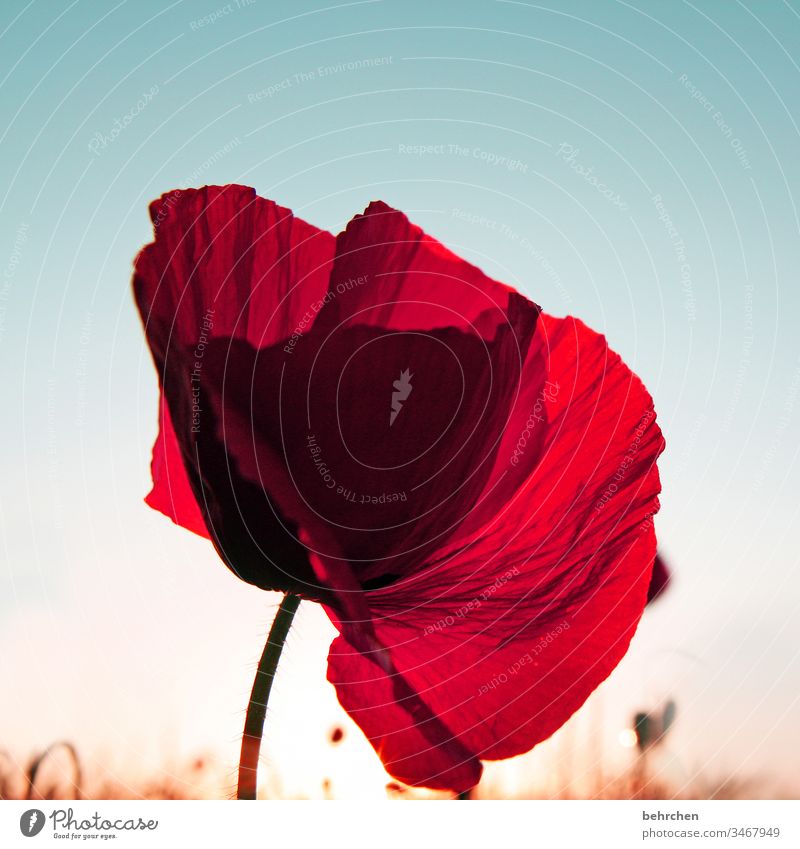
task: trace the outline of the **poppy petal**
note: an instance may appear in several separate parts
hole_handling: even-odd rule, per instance
[[[150,205],[156,239],[141,251],[135,262],[134,292],[159,376],[167,416],[161,416],[162,431],[154,447],[154,487],[148,501],[191,530],[198,530],[195,512],[175,509],[171,486],[185,495],[187,480],[210,537],[224,561],[241,578],[264,588],[297,591],[317,582],[304,547],[298,542],[298,530],[285,520],[263,487],[242,479],[230,454],[232,440],[226,432],[225,383],[217,378],[229,363],[236,365],[232,352],[243,347],[250,350],[291,337],[301,325],[309,324],[308,304],[326,292],[335,243],[334,237],[294,217],[291,212],[255,195],[253,190],[239,185],[172,192]],[[175,481],[170,461],[168,475],[160,474],[164,461],[180,455],[187,479]],[[253,442],[251,430],[244,442]]]
[[[555,319],[542,314],[536,345],[532,345],[526,365],[536,373],[546,367],[548,380],[560,388],[548,403],[548,420],[541,458],[509,504],[496,504],[496,516],[470,542],[454,548],[440,562],[404,580],[366,594],[377,637],[408,684],[467,750],[484,759],[504,758],[524,752],[557,730],[623,657],[643,609],[656,550],[652,518],[658,506],[659,481],[655,461],[664,445],[648,393],[602,338],[575,319]],[[443,787],[442,768],[430,760],[430,744],[421,732],[414,736],[412,722],[369,702],[369,691],[388,693],[386,677],[379,669],[355,658],[351,646],[341,639],[331,646],[328,672],[343,705],[364,730],[392,774],[409,783]]]
[[[509,288],[489,278],[413,226],[403,214],[374,203],[338,237],[328,288],[321,298],[318,286],[309,295],[308,309],[314,317],[300,332],[261,346],[258,339],[231,337],[235,324],[229,318],[219,338],[215,314],[213,336],[204,353],[196,398],[205,422],[202,434],[192,434],[193,464],[203,463],[209,510],[218,529],[217,542],[232,567],[235,559],[257,562],[275,535],[283,536],[290,556],[302,532],[304,546],[323,559],[339,559],[342,569],[353,569],[362,587],[383,585],[425,564],[427,555],[468,516],[490,470],[521,385],[522,365],[534,334],[539,309]],[[393,390],[405,372],[413,381],[414,398],[395,410]],[[292,589],[319,601],[324,588],[294,585]],[[252,575],[252,581],[263,587],[278,568],[273,564],[267,576]],[[185,410],[192,400],[184,382],[180,403]],[[225,276],[224,266],[218,258],[214,273]],[[419,299],[424,296],[428,305],[419,310]],[[270,588],[287,589],[285,581]]]
[[[335,239],[240,185],[167,194],[150,207],[157,238],[137,258],[133,285],[162,388],[161,432],[154,448],[152,505],[194,532],[207,532],[225,563],[244,581],[322,601],[340,635],[330,648],[328,675],[342,703],[366,733],[391,774],[406,783],[464,791],[480,779],[480,759],[504,758],[527,750],[561,726],[621,659],[636,628],[654,572],[658,476],[655,462],[664,445],[648,393],[602,338],[574,318],[554,319],[514,291],[466,263],[385,204],[373,203]]]
[[[338,238],[328,295],[310,333],[292,351],[286,370],[281,408],[283,454],[306,510],[301,523],[314,538],[314,527],[334,528],[339,549],[364,586],[380,586],[424,564],[429,554],[467,518],[491,468],[512,407],[520,391],[522,366],[535,331],[539,308],[446,249],[397,211],[378,201],[351,222]]]
[[[315,299],[322,297],[327,289],[335,244],[334,236],[309,224],[286,209],[257,195],[252,188],[232,184],[169,192],[149,205],[156,239],[142,249],[135,261],[134,291],[149,342],[153,345],[152,323],[166,322],[164,343],[182,343],[195,350],[207,310],[214,310],[210,336],[245,339],[258,348],[290,338]]]
[[[201,511],[194,496],[185,468],[167,406],[162,395],[159,399],[159,433],[153,445],[151,465],[152,489],[145,499],[148,506],[164,514],[177,524],[201,536],[208,538],[209,534]]]

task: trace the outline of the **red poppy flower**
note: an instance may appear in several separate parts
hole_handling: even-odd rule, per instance
[[[344,708],[362,728],[392,776],[409,784],[463,791],[479,781],[482,759],[502,759],[528,750],[562,725],[623,657],[645,605],[656,551],[652,517],[658,508],[657,457],[664,446],[649,394],[606,341],[575,318],[556,319],[427,236],[401,213],[377,201],[335,238],[241,185],[172,192],[150,205],[157,236],[135,260],[134,290],[161,383],[160,430],[154,449],[149,504],[188,529],[209,537],[223,560],[240,578],[264,589],[291,592],[322,603],[340,633],[330,648],[328,675]]]

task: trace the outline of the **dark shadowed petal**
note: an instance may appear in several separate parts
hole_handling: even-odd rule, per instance
[[[190,530],[209,535],[223,559],[244,581],[322,601],[341,635],[331,647],[328,674],[343,705],[363,729],[391,774],[409,783],[462,791],[478,782],[481,758],[504,758],[527,750],[561,726],[617,664],[633,635],[654,577],[658,474],[654,463],[664,445],[648,393],[602,338],[575,319],[556,319],[456,256],[384,203],[374,203],[335,239],[241,186],[167,194],[150,206],[157,237],[137,258],[134,288],[162,388],[161,430],[153,453],[153,488],[147,502]]]
[[[379,587],[424,566],[429,555],[468,517],[492,469],[513,408],[522,389],[522,366],[535,330],[538,308],[427,237],[400,213],[374,203],[338,237],[327,290],[311,285],[307,302],[294,301],[303,315],[278,338],[239,333],[240,320],[229,304],[205,343],[198,380],[187,380],[187,346],[170,341],[171,358],[164,358],[162,382],[174,422],[179,408],[185,416],[175,432],[198,479],[193,489],[213,527],[216,547],[239,576],[264,588],[289,589],[317,599],[325,595],[307,570],[289,569],[301,583],[275,579],[283,557],[294,563],[306,549],[354,573],[359,587]],[[160,270],[175,239],[173,235],[159,255],[160,261],[146,278],[151,290],[156,276],[182,281],[193,305],[185,319],[173,287],[155,300],[167,318],[178,303],[181,340],[204,319],[194,289],[201,284],[216,292],[216,279],[236,276],[219,256],[207,276],[192,271],[191,262],[171,276]],[[228,233],[239,252],[259,228],[247,226],[246,238],[216,218],[206,234]],[[156,354],[164,333],[150,319],[149,335]],[[247,281],[230,288],[226,298],[241,297]],[[256,280],[267,280],[257,262],[247,270]],[[281,274],[274,287],[276,300],[287,286]],[[284,272],[301,276],[295,264]],[[232,269],[239,260],[226,252]]]
[[[439,561],[409,578],[367,594],[376,635],[399,674],[465,748],[483,759],[503,758],[526,751],[560,727],[624,655],[645,604],[656,547],[652,519],[658,505],[659,482],[655,461],[663,446],[649,394],[601,337],[574,319],[558,320],[542,314],[536,340],[525,362],[533,383],[540,384],[542,368],[555,391],[548,394],[546,428],[538,461],[511,500],[494,502],[494,515],[468,539],[441,551]],[[439,762],[426,766],[429,741],[399,714],[370,704],[370,691],[388,693],[389,677],[340,638],[330,649],[329,674],[341,701],[364,730],[391,773],[413,784],[450,787]]]
[[[238,185],[172,192],[150,205],[156,239],[142,250],[135,263],[134,291],[158,373],[169,416],[161,419],[162,428],[154,449],[154,487],[148,502],[191,530],[198,531],[197,514],[186,506],[187,481],[211,538],[225,562],[242,578],[263,587],[299,591],[317,582],[296,528],[285,522],[266,491],[250,481],[242,481],[227,444],[224,385],[219,376],[231,362],[231,349],[245,346],[249,351],[290,337],[313,322],[308,306],[326,292],[334,248],[334,237],[294,217],[291,212],[256,196],[253,190]],[[186,475],[181,475],[174,460],[180,455]],[[252,428],[246,438],[252,443]]]
[[[255,427],[265,443],[280,440],[295,491],[283,494],[299,502],[284,507],[309,533],[313,544],[318,529],[330,530],[336,538],[336,552],[319,545],[320,555],[345,558],[363,587],[381,586],[424,565],[428,557],[468,516],[489,475],[511,411],[522,388],[521,369],[535,330],[538,308],[456,256],[385,204],[374,203],[339,235],[328,294],[311,331],[295,344],[259,353],[257,386],[272,385],[280,399],[280,411],[260,406],[255,412]],[[271,377],[281,374],[280,386]]]

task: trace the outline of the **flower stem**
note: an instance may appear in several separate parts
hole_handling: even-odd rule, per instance
[[[294,616],[300,603],[300,597],[287,593],[282,600],[272,624],[264,649],[259,662],[247,709],[239,763],[237,799],[253,800],[257,798],[257,770],[268,701],[272,685],[284,644]]]

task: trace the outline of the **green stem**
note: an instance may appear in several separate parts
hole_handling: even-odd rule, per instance
[[[294,616],[300,603],[300,597],[286,593],[281,603],[272,624],[258,667],[254,681],[246,714],[239,765],[237,799],[253,800],[257,798],[257,770],[268,701],[272,685],[284,644]]]

